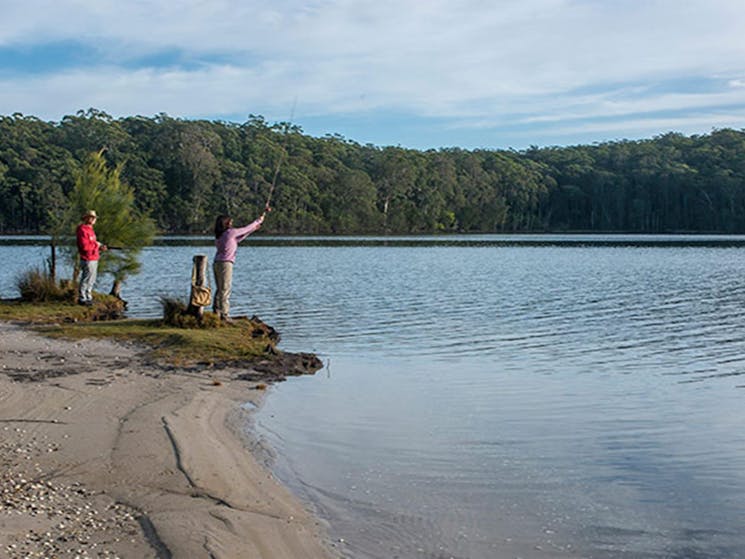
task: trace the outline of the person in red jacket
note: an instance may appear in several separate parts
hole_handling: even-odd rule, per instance
[[[93,210],[89,210],[82,217],[82,223],[78,226],[76,231],[77,243],[81,264],[81,273],[78,291],[78,304],[85,305],[92,305],[92,291],[97,275],[98,263],[100,256],[100,251],[104,251],[108,248],[103,244],[97,241],[94,229],[93,227],[97,219],[97,213]]]

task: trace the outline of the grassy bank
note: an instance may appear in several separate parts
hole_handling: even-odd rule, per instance
[[[19,299],[0,300],[0,320],[24,322],[34,324],[93,322],[108,320],[122,316],[124,309],[122,302],[114,297],[97,294],[95,304],[89,307],[75,304],[70,301],[26,301]]]
[[[160,319],[110,319],[122,310],[116,298],[98,295],[93,306],[86,307],[65,302],[26,302],[18,300],[0,300],[0,320],[23,322],[49,336],[71,339],[94,338],[107,338],[140,344],[144,347],[148,357],[159,363],[181,366],[202,365],[218,366],[227,365],[251,367],[276,378],[293,374],[311,373],[321,367],[321,362],[312,354],[286,354],[278,349],[279,335],[275,330],[257,318],[238,318],[228,324],[218,322],[210,313],[206,313],[202,328],[192,322],[192,327],[175,326]]]
[[[42,332],[53,337],[76,338],[108,338],[139,343],[149,348],[149,356],[156,360],[178,365],[189,365],[199,363],[215,364],[248,363],[261,358],[271,357],[278,352],[274,341],[267,337],[258,324],[247,319],[237,320],[232,324],[215,328],[182,328],[166,325],[160,320],[146,320],[124,319],[114,321],[83,323],[67,323],[36,327]]]

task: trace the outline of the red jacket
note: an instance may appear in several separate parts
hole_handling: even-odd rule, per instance
[[[76,229],[77,244],[81,260],[88,261],[96,261],[100,259],[99,248],[99,244],[96,239],[96,235],[92,226],[87,224],[80,224]]]

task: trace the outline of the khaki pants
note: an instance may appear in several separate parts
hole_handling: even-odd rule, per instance
[[[233,269],[233,263],[226,261],[215,261],[213,265],[216,289],[213,306],[213,311],[223,319],[229,316],[230,305],[229,300],[231,294]]]

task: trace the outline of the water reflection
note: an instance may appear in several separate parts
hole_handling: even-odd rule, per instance
[[[367,248],[344,248],[331,252],[322,247],[293,252],[289,275],[305,269],[295,300],[280,313],[293,333],[292,344],[311,345],[331,357],[335,374],[278,386],[261,415],[268,436],[281,450],[280,472],[326,514],[355,557],[459,556],[477,558],[517,555],[525,557],[731,557],[745,547],[737,526],[745,510],[745,441],[740,428],[743,418],[739,376],[745,367],[745,346],[739,333],[743,319],[743,262],[740,249],[716,247],[549,247],[474,247],[392,248],[374,254]],[[335,273],[322,275],[329,264]]]

